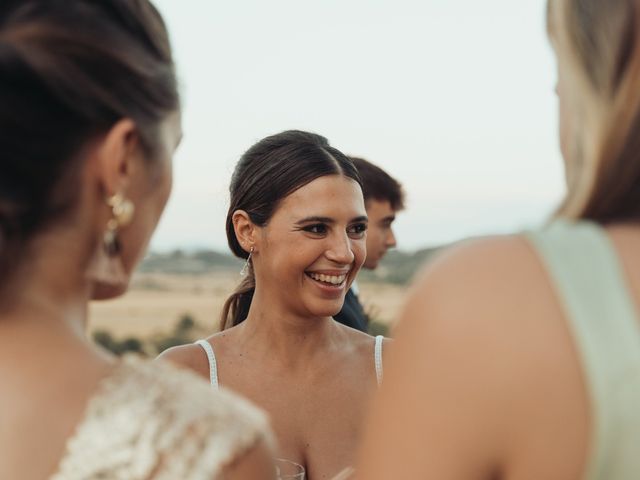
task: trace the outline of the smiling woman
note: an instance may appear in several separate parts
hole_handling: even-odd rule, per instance
[[[250,255],[254,243],[243,238],[247,225],[262,227],[281,218],[284,204],[302,206],[318,206],[318,200],[330,198],[344,200],[343,192],[325,191],[316,187],[310,198],[299,199],[300,189],[317,179],[327,176],[340,178],[347,182],[343,187],[351,190],[350,195],[356,205],[351,205],[354,215],[349,224],[349,229],[353,229],[356,223],[362,231],[367,228],[362,222],[366,219],[359,176],[351,160],[332,146],[321,136],[299,131],[288,131],[262,139],[245,153],[236,167],[230,186],[231,200],[226,222],[227,236],[230,248],[236,256],[247,259],[249,274],[228,301],[223,311],[221,329],[236,325],[245,319],[255,291],[255,280]],[[290,212],[288,229],[320,237],[327,234],[331,227],[335,227],[336,219],[317,210]],[[352,259],[345,263],[356,268],[349,268],[352,272],[352,280],[363,262],[355,263]],[[356,252],[364,251],[364,242],[356,242]],[[261,255],[260,251],[255,251],[255,257]],[[303,238],[298,234],[296,240]]]
[[[228,302],[222,316],[222,332],[197,343],[168,350],[163,356],[193,369],[217,387],[219,382],[245,395],[268,411],[281,446],[280,456],[304,466],[310,479],[331,477],[352,463],[359,440],[362,416],[368,399],[382,378],[382,337],[375,338],[335,322],[332,317],[341,310],[347,292],[365,259],[367,219],[358,171],[351,160],[320,136],[300,131],[288,131],[264,139],[249,149],[238,162],[230,186],[231,200],[227,220],[227,234],[230,247],[237,256],[246,259],[247,276]]]

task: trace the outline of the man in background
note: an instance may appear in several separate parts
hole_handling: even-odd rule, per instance
[[[397,243],[392,227],[397,212],[404,209],[404,194],[401,184],[380,168],[361,158],[351,157],[362,180],[365,206],[369,220],[366,243],[367,253],[363,268],[373,270],[377,268],[388,249],[395,247]],[[347,326],[366,332],[368,328],[369,320],[358,298],[358,288],[355,281],[345,296],[345,301],[341,312],[334,316],[335,320]]]

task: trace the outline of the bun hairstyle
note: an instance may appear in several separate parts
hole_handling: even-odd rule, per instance
[[[591,220],[603,223],[615,221],[640,219],[640,0],[548,0],[548,30],[557,52],[559,64],[570,85],[568,104],[573,137],[570,144],[573,148],[566,159],[569,189],[567,196],[558,214],[570,218]]]
[[[79,165],[82,149],[92,140],[105,133],[120,119],[131,118],[136,124],[142,147],[150,162],[158,142],[158,126],[167,115],[180,107],[174,66],[166,28],[158,11],[146,0],[19,0],[2,2],[0,9],[0,278],[5,279],[22,257],[31,238],[70,210],[76,202]]]
[[[259,226],[265,226],[285,197],[316,179],[328,175],[340,175],[352,179],[362,186],[358,173],[351,159],[329,144],[326,138],[316,134],[301,131],[291,130],[267,137],[257,143],[247,150],[236,165],[230,184],[230,205],[226,221],[226,230],[229,247],[235,256],[244,259],[249,258],[249,253],[242,248],[236,236],[232,218],[235,211],[242,210],[246,212],[253,223]],[[220,330],[224,330],[242,322],[247,316],[255,288],[255,279],[252,266],[249,264],[248,273],[236,290],[225,303],[221,318]]]

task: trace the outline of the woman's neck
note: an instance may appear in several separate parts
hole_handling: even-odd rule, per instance
[[[53,336],[57,338],[84,339],[89,296],[89,286],[77,257],[59,250],[48,255],[46,250],[39,250],[40,255],[33,256],[31,261],[23,265],[10,277],[8,288],[4,290],[0,305],[0,339],[11,341],[11,336],[2,335],[10,332],[14,336],[20,335],[41,336]]]
[[[284,366],[293,368],[327,352],[341,336],[340,331],[331,317],[302,317],[277,305],[272,301],[266,301],[257,291],[253,299],[247,318],[237,328],[238,339],[242,349],[253,352],[263,358],[275,358],[282,362]]]

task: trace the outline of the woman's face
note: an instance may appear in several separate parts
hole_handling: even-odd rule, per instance
[[[261,229],[259,246],[254,262],[257,288],[282,304],[287,311],[302,317],[326,317],[335,315],[342,309],[345,295],[366,258],[366,236],[367,218],[361,188],[355,181],[340,175],[329,175],[317,179],[295,191],[283,200],[266,226]]]

